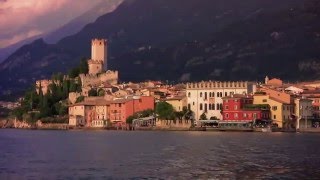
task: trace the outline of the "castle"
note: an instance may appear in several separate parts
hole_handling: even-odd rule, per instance
[[[107,83],[111,85],[116,85],[118,82],[118,71],[114,71],[108,70],[107,62],[107,58],[108,54],[107,47],[108,47],[107,40],[103,39],[92,39],[91,44],[91,59],[88,60],[88,74],[80,74],[79,76],[81,80],[82,85],[82,89],[90,88],[95,87],[99,87],[102,83]],[[48,90],[48,86],[54,82],[50,80],[44,79],[46,80],[40,80],[36,81],[37,92],[39,93],[40,85],[42,90],[42,91],[45,95],[46,94]]]
[[[88,74],[80,74],[79,76],[81,80],[82,84],[82,87],[86,87],[90,86],[93,87],[101,85],[101,83],[105,83],[106,82],[112,85],[117,84],[118,82],[118,71],[112,71],[108,70],[107,61],[108,52],[107,49],[107,41],[104,39],[93,39],[91,43],[92,47],[91,48],[91,59],[88,60],[88,64],[89,70]]]

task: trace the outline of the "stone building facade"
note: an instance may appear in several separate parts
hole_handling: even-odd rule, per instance
[[[221,109],[222,111],[223,102],[222,98],[234,94],[248,94],[252,93],[256,91],[256,84],[248,82],[228,82],[210,81],[206,82],[202,82],[192,83],[187,83],[186,90],[188,108],[192,110],[195,116],[195,120],[199,120],[201,114],[205,113],[207,118],[215,117],[219,119],[222,119]]]

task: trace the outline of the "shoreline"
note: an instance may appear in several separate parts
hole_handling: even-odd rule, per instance
[[[1,127],[0,130],[3,129],[8,129],[29,130],[39,130],[58,131],[56,130],[63,131],[129,131],[133,132],[137,131],[137,132],[147,131],[151,131],[172,132],[189,132],[187,131],[194,132],[194,131],[201,132],[219,132],[230,133],[234,132],[249,133],[297,133],[320,133],[320,128],[305,129],[297,130],[285,130],[279,129],[274,131],[268,132],[257,131],[253,129],[252,130],[246,129],[220,129],[216,128],[212,129],[204,129],[206,128],[198,129],[191,129],[181,128],[183,129],[175,128],[151,128],[145,129],[147,128],[131,130],[123,129],[117,129],[119,130],[112,128],[113,129],[101,128],[73,128],[65,127],[67,128],[55,127],[29,127],[19,128],[9,127],[5,128]]]

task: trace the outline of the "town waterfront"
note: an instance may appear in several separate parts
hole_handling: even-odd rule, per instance
[[[284,133],[239,133],[209,132],[172,132],[150,131],[57,131],[2,129],[0,133],[0,179],[77,179],[81,178],[96,179],[126,179],[130,178],[137,179],[143,178],[182,179],[201,178],[199,179],[216,178],[239,179],[271,179],[275,178],[294,179],[320,179],[320,149],[318,145],[320,134]]]

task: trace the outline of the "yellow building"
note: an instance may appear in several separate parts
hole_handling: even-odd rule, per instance
[[[292,120],[291,115],[292,115],[294,110],[294,106],[293,104],[289,104],[283,101],[276,99],[273,98],[268,95],[260,94],[255,94],[254,97],[254,104],[268,104],[270,105],[271,113],[271,118],[275,124],[276,123],[280,128],[288,128],[290,125]]]
[[[182,111],[183,109],[183,107],[187,107],[187,98],[184,96],[180,96],[182,97],[176,97],[164,99],[166,100],[164,101],[172,105],[176,112],[177,111]]]

